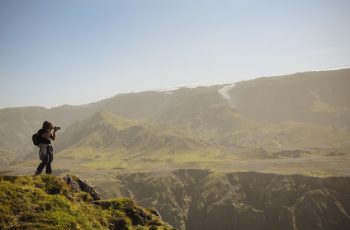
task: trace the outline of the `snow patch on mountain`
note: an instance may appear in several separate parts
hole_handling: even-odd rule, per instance
[[[151,91],[160,92],[171,92],[179,89],[180,88],[182,87],[172,87],[174,88],[170,88],[160,89],[153,90]]]
[[[228,84],[230,85],[226,85],[219,89],[218,88],[218,93],[226,100],[231,104],[230,97],[230,96],[228,92],[236,85],[234,84]]]

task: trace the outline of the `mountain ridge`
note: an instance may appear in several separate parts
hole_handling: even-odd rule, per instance
[[[226,85],[203,86],[194,88],[180,88],[170,92],[146,92],[120,95],[84,106],[66,106],[49,110],[36,107],[0,110],[0,148],[5,159],[0,161],[0,165],[14,164],[36,158],[30,138],[32,134],[38,130],[44,120],[49,120],[63,129],[59,134],[55,146],[58,157],[63,151],[74,150],[82,161],[85,155],[90,161],[101,156],[110,156],[116,161],[116,165],[132,158],[138,161],[122,167],[136,166],[144,161],[162,164],[168,162],[175,167],[187,167],[186,164],[194,165],[198,161],[205,164],[219,160],[226,160],[230,162],[250,151],[249,159],[257,153],[254,149],[264,149],[269,153],[257,156],[257,160],[275,152],[299,150],[312,152],[307,156],[323,156],[333,152],[343,152],[345,162],[350,146],[350,110],[348,85],[350,85],[350,69],[322,72],[304,73],[280,77],[262,78],[236,83],[230,88],[225,88],[225,97],[220,92]],[[90,118],[95,116],[103,119],[100,124]],[[99,168],[105,167],[101,160]],[[123,126],[131,129],[119,130]],[[176,155],[183,157],[176,159]]]

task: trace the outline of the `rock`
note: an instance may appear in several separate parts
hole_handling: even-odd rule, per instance
[[[159,211],[154,208],[149,208],[149,210],[148,208],[149,212],[156,216],[159,216],[157,217],[161,218],[161,216],[159,212],[157,212]]]
[[[70,175],[66,175],[66,176],[62,178],[66,181],[66,183],[70,185],[70,187],[72,190],[72,191],[76,192],[81,191],[79,184],[76,180],[77,179],[72,178],[74,177]]]
[[[101,197],[100,193],[96,190],[95,186],[91,185],[88,181],[80,179],[78,176],[66,175],[63,179],[65,180],[67,184],[69,184],[72,190],[75,191],[82,191],[87,193],[91,195],[91,197],[95,200],[100,200],[101,198]]]

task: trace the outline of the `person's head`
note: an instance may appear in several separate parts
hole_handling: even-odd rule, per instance
[[[43,124],[42,128],[48,130],[52,130],[54,127],[52,123],[48,121],[45,121]]]

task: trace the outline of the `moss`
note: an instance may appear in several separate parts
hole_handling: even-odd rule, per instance
[[[42,201],[39,201],[39,207],[44,211],[53,211],[60,210],[68,212],[70,211],[71,205],[70,205],[68,200],[62,196],[52,196]]]
[[[83,192],[78,192],[76,196],[77,197],[80,199],[78,201],[88,202],[92,202],[93,200],[93,199],[89,193]]]
[[[130,199],[124,198],[102,201],[92,203],[92,197],[88,194],[84,192],[74,192],[59,178],[52,176],[20,177],[1,176],[0,179],[0,229],[100,229],[135,229],[139,227],[147,229],[157,223],[164,229],[172,229],[168,225],[161,221],[158,217],[147,210],[139,207]]]
[[[62,183],[58,178],[50,176],[43,176],[42,178],[45,183],[45,191],[49,194],[57,194],[61,193],[63,187]]]

